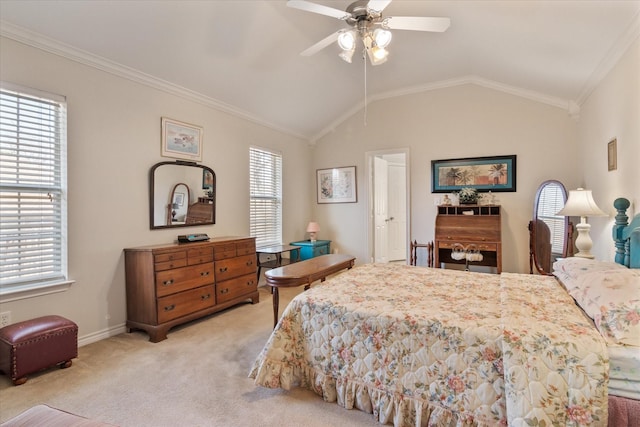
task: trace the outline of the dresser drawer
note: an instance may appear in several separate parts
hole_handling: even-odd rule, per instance
[[[158,322],[163,323],[197,311],[203,309],[211,307],[215,305],[215,289],[214,285],[210,285],[182,292],[158,299],[157,311],[158,317]]]
[[[329,245],[321,245],[323,246],[314,247],[313,250],[313,257],[329,254]]]
[[[476,248],[481,251],[490,251],[494,252],[497,251],[497,243],[485,243],[479,242],[459,241],[456,242],[452,241],[439,241],[438,244],[439,248],[444,249],[451,249],[457,244],[462,244],[466,249],[470,245],[475,245]]]
[[[248,255],[253,254],[256,252],[255,244],[255,240],[251,239],[253,240],[241,242],[236,243],[236,251],[238,256]]]
[[[257,291],[257,279],[255,273],[251,273],[237,278],[216,283],[216,298],[218,304],[228,301],[240,296]]]
[[[213,261],[213,249],[210,245],[209,247],[195,248],[188,250],[187,255],[187,265],[193,265],[200,264]]]
[[[225,244],[215,245],[214,254],[215,260],[219,260],[236,257],[236,243],[229,243]]]
[[[180,251],[157,254],[154,255],[154,267],[155,271],[160,271],[175,268],[183,267],[187,265],[187,256],[186,251],[182,250]]]
[[[216,282],[226,280],[243,275],[251,273],[255,274],[256,268],[256,258],[255,254],[215,261],[215,274]]]
[[[158,272],[156,274],[156,296],[160,297],[175,293],[207,284],[214,283],[214,278],[213,263],[208,263],[194,266],[180,268]]]

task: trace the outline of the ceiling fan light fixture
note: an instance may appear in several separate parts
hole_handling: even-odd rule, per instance
[[[371,50],[372,50],[372,55],[376,62],[376,64],[379,64],[383,62],[387,59],[389,53],[385,48],[377,46],[373,46]]]
[[[390,31],[380,28],[379,28],[374,31],[373,36],[376,45],[380,48],[386,48],[389,44],[392,38],[392,34]]]
[[[348,63],[352,63],[352,58],[354,54],[355,50],[355,47],[354,49],[348,50],[343,50],[338,56],[343,60]]]
[[[356,39],[354,31],[347,31],[341,33],[338,37],[338,43],[340,47],[343,51],[351,51],[355,49],[355,39]]]

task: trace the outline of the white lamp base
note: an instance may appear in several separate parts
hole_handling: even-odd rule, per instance
[[[316,232],[310,232],[309,237],[310,235],[310,241],[312,242],[316,242],[317,238],[316,240]]]
[[[576,249],[577,248],[579,252],[573,256],[578,257],[593,259],[595,257],[591,254],[592,242],[589,232],[591,227],[590,224],[586,223],[586,218],[581,216],[581,222],[575,226],[578,232],[578,235],[575,242]]]

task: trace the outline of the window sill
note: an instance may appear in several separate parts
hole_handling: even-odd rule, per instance
[[[0,290],[0,303],[4,303],[40,296],[56,293],[63,292],[69,289],[71,285],[76,282],[73,280],[66,280],[64,281],[40,283],[14,287],[7,289]]]

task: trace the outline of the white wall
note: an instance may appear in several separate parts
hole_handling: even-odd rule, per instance
[[[610,215],[608,218],[589,218],[588,222],[592,224],[591,234],[594,244],[592,251],[597,259],[614,260],[614,246],[611,237],[611,227],[614,222],[615,210],[612,203],[616,198],[624,197],[633,202],[631,212],[640,213],[640,39],[636,39],[616,65],[607,75],[582,106],[579,125],[580,150],[584,173],[579,184],[593,190],[594,199],[600,208]],[[612,138],[617,138],[617,170],[608,172],[607,145]]]
[[[365,152],[395,148],[410,148],[411,212],[411,238],[423,242],[432,241],[434,236],[435,213],[434,198],[442,195],[431,193],[431,160],[496,155],[517,155],[517,192],[496,193],[503,208],[502,212],[503,270],[513,272],[528,272],[528,222],[532,216],[535,193],[540,183],[548,179],[558,179],[571,189],[580,182],[581,168],[575,158],[577,146],[577,124],[565,110],[477,85],[468,84],[377,101],[369,105],[365,126],[362,112],[356,114],[318,142],[314,152],[314,168],[356,165],[358,173],[358,204],[315,205],[316,217],[322,228],[322,237],[331,239],[341,252],[354,254],[360,263],[368,261],[365,160]]]
[[[79,324],[81,341],[86,342],[97,339],[112,331],[122,330],[126,317],[123,248],[174,241],[177,235],[187,232],[204,232],[212,236],[249,235],[249,161],[249,145],[255,145],[281,151],[283,155],[284,195],[284,238],[286,242],[301,239],[311,212],[309,204],[300,204],[294,195],[304,194],[311,185],[310,150],[307,142],[205,106],[185,97],[181,97],[6,39],[0,40],[0,76],[4,81],[66,96],[68,104],[68,175],[69,277],[77,282],[66,292],[3,303],[0,311],[11,311],[13,322],[48,314],[57,314],[70,318]],[[149,168],[157,162],[171,160],[160,156],[160,125],[162,116],[204,126],[203,164],[211,167],[217,175],[216,225],[164,230],[149,230],[148,182]]]

